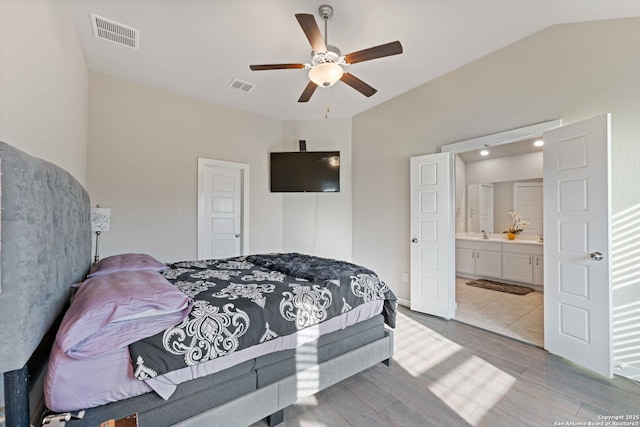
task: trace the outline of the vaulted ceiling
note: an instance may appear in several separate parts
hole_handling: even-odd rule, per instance
[[[345,66],[345,70],[377,89],[377,93],[368,98],[341,81],[329,88],[318,88],[308,103],[296,102],[308,82],[308,71],[300,69],[261,71],[250,71],[249,64],[290,63],[310,63],[310,45],[294,15],[298,13],[314,14],[323,35],[325,26],[317,11],[322,1],[294,0],[69,0],[82,47],[90,70],[264,116],[284,120],[350,117],[412,89],[496,50],[555,24],[640,16],[640,0],[354,0],[333,2],[334,15],[328,22],[328,44],[337,46],[344,54],[397,40],[403,44],[404,54],[382,58]],[[139,49],[125,47],[94,37],[90,13],[107,18],[140,30]],[[235,78],[256,85],[249,93],[229,86]]]

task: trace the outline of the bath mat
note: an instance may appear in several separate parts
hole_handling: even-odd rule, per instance
[[[472,286],[483,288],[496,291],[519,295],[525,295],[531,292],[534,292],[534,289],[527,287],[507,284],[488,280],[481,279],[467,282],[466,284]]]

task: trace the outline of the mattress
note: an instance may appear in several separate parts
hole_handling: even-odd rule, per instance
[[[176,390],[178,385],[189,380],[216,373],[266,354],[294,348],[315,340],[320,336],[343,329],[376,316],[382,309],[382,301],[372,301],[327,321],[288,336],[282,337],[239,351],[227,356],[143,381],[134,378],[128,347],[123,347],[97,357],[80,360],[74,359],[63,354],[50,362],[45,394],[47,408],[56,412],[72,411],[94,407],[155,391],[158,397],[168,399]]]
[[[92,271],[91,277],[81,284],[71,306],[62,322],[51,356],[45,386],[46,406],[53,411],[60,412],[91,408],[150,393],[160,399],[169,400],[182,383],[212,375],[264,356],[298,348],[317,341],[319,337],[339,331],[382,314],[385,323],[394,326],[396,302],[393,293],[371,270],[346,262],[293,253],[256,255],[217,260],[186,261],[165,266],[146,255],[124,254],[109,264],[108,271]],[[273,368],[291,366],[273,360]],[[269,382],[269,373],[263,369],[264,381]],[[148,272],[150,264],[157,270]],[[122,270],[127,264],[132,271]]]

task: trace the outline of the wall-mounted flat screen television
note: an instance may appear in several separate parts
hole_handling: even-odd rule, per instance
[[[301,151],[299,152],[270,152],[270,184],[271,192],[340,192],[340,151],[325,151],[319,152]]]

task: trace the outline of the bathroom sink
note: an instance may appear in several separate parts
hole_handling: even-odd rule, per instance
[[[481,233],[456,233],[455,239],[477,241],[494,242],[516,244],[525,244],[542,245],[543,243],[537,240],[529,239],[521,237],[511,241],[507,239],[506,235],[502,234],[489,234],[488,239],[484,239]]]

